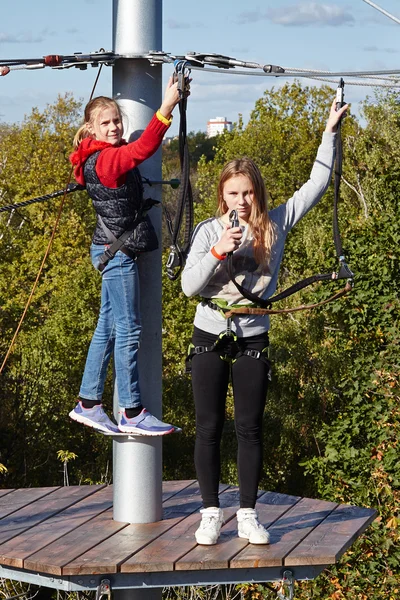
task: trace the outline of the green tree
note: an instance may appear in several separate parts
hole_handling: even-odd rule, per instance
[[[54,443],[79,455],[74,468],[74,482],[87,478],[99,481],[109,458],[109,446],[102,436],[94,436],[85,431],[74,431],[67,416],[78,390],[88,344],[95,325],[100,281],[90,263],[88,252],[94,220],[92,208],[86,193],[80,192],[67,197],[56,237],[31,305],[27,313],[15,346],[0,379],[1,400],[0,407],[0,460],[7,465],[6,485],[51,485],[60,480]],[[3,204],[15,203],[65,187],[70,171],[68,159],[81,105],[67,95],[41,113],[35,109],[20,126],[13,126],[4,131],[0,141],[1,186],[0,194]],[[21,210],[10,219],[3,213],[0,224],[1,234],[0,322],[3,335],[0,342],[1,355],[4,357],[33,285],[53,228],[60,203],[60,199],[38,204],[33,204]]]
[[[347,298],[312,312],[272,317],[270,356],[273,364],[273,378],[268,396],[265,423],[264,471],[261,488],[375,507],[380,517],[337,566],[312,583],[299,585],[296,593],[301,598],[356,598],[360,600],[396,597],[399,580],[399,430],[399,262],[399,96],[388,92],[364,104],[365,127],[360,126],[354,118],[348,116],[343,123],[344,157],[344,176],[341,190],[340,223],[346,254],[355,273],[355,288]],[[246,127],[240,121],[235,130],[218,141],[214,161],[200,160],[197,181],[199,202],[196,206],[196,222],[214,214],[216,207],[215,189],[221,167],[228,159],[246,155],[256,160],[265,178],[272,207],[287,199],[307,180],[322,132],[332,98],[332,89],[303,87],[296,83],[268,92],[258,101]],[[280,290],[309,274],[336,269],[332,232],[332,189],[323,200],[296,227],[288,239],[279,284]],[[234,436],[227,436],[224,449],[223,480],[236,484]],[[332,293],[329,286],[321,285],[284,301],[287,306],[324,299]],[[228,403],[228,432],[232,427],[232,406]],[[172,337],[166,343],[175,349],[172,354],[180,352]],[[273,597],[267,590],[262,590],[259,597]],[[173,364],[168,364],[166,373],[173,372]]]

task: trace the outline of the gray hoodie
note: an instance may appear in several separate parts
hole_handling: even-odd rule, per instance
[[[321,199],[330,183],[334,161],[336,133],[324,132],[309,179],[289,200],[269,212],[269,216],[275,227],[276,240],[272,248],[270,262],[266,269],[256,263],[253,253],[253,238],[249,225],[244,226],[241,244],[233,255],[233,263],[236,280],[246,289],[264,299],[271,297],[275,292],[287,234],[298,221]],[[242,296],[228,276],[226,261],[215,258],[210,249],[219,242],[224,230],[224,225],[219,218],[214,217],[201,222],[195,229],[186,263],[181,280],[183,292],[188,296],[200,295],[206,298],[215,298],[226,301],[228,305],[233,304],[249,304],[248,300]],[[270,322],[268,315],[242,315],[233,317],[232,328],[241,338],[257,335],[269,330]],[[197,307],[194,324],[198,328],[217,335],[226,329],[226,320],[220,312],[200,303]]]

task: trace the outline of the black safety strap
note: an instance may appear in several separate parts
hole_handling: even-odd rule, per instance
[[[242,356],[247,356],[265,363],[270,367],[270,363],[266,355],[268,351],[268,345],[261,351],[249,348],[242,350],[240,343],[237,337],[234,333],[227,334],[226,332],[221,333],[213,344],[209,346],[195,346],[191,343],[189,346],[187,355],[185,361],[185,373],[191,373],[191,362],[194,356],[215,351],[219,353],[222,360],[231,361],[235,361]]]
[[[141,217],[138,217],[135,219],[133,227],[129,230],[125,230],[121,236],[118,239],[105,224],[103,220],[100,215],[97,215],[100,224],[107,237],[111,244],[99,258],[99,263],[97,267],[100,272],[104,270],[107,265],[109,261],[113,259],[118,251],[121,250],[127,240],[133,232],[135,227],[139,221]]]
[[[179,150],[181,174],[180,180],[181,180],[179,191],[175,220],[173,226],[167,210],[163,208],[167,218],[167,226],[171,237],[170,252],[167,262],[166,268],[169,279],[174,280],[178,278],[183,268],[187,253],[189,249],[193,227],[194,214],[193,203],[193,196],[190,178],[190,160],[187,139],[187,121],[186,117],[187,107],[187,87],[189,83],[190,70],[187,61],[175,61],[175,72],[174,77],[178,82],[178,88],[181,98],[179,102],[180,123],[179,130]],[[184,213],[185,215],[185,229],[182,243],[179,241]]]
[[[98,270],[102,272],[107,265],[109,261],[113,259],[118,251],[122,249],[126,241],[133,233],[136,227],[145,214],[152,206],[159,202],[149,198],[144,201],[136,216],[130,229],[125,231],[117,238],[109,228],[105,224],[99,213],[97,216],[101,226],[111,244],[99,258]]]
[[[270,308],[273,303],[280,301],[307,287],[312,284],[321,281],[334,281],[339,279],[348,278],[352,282],[354,275],[348,266],[345,259],[340,236],[338,218],[338,207],[340,196],[339,194],[342,170],[342,162],[343,158],[341,132],[341,119],[337,125],[334,189],[333,232],[334,242],[338,260],[339,260],[339,270],[336,272],[312,275],[298,282],[272,297],[265,300],[247,290],[236,281],[234,273],[232,257],[233,253],[228,253],[227,259],[227,270],[230,278],[242,296],[249,300],[253,303],[262,308]],[[344,82],[341,78],[337,92],[336,111],[344,105]],[[237,212],[232,210],[229,216],[231,223],[231,227],[238,225]]]

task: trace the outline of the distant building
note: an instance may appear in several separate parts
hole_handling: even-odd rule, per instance
[[[209,120],[207,124],[207,138],[213,137],[226,131],[232,131],[232,122],[228,121],[226,117],[216,117]]]

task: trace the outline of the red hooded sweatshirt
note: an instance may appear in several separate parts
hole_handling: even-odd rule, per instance
[[[164,136],[169,126],[155,114],[142,134],[136,141],[129,143],[122,139],[120,146],[114,146],[108,143],[89,138],[84,138],[79,145],[78,149],[71,154],[69,159],[75,168],[74,173],[76,181],[81,185],[85,185],[84,174],[84,163],[90,155],[100,150],[101,152],[96,162],[96,172],[102,184],[110,188],[117,188],[125,183],[126,173],[154,154],[161,144]]]

